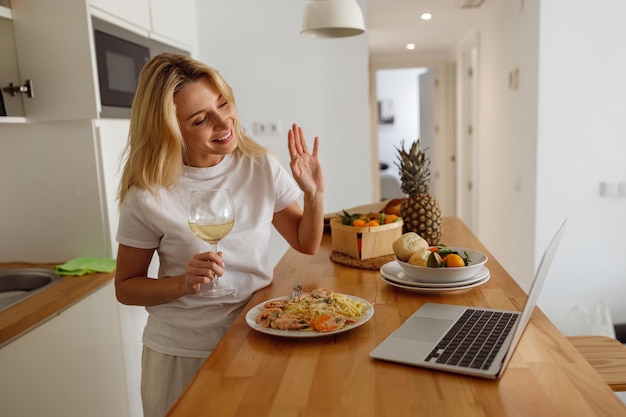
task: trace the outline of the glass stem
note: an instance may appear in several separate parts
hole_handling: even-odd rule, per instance
[[[219,278],[216,273],[215,275],[214,273],[214,284],[213,288],[216,289],[221,289],[221,287],[219,283]],[[218,253],[217,242],[212,244],[212,248],[213,252],[217,255]]]

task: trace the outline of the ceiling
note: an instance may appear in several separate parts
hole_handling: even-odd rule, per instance
[[[469,2],[477,2],[466,0],[367,0],[366,25],[370,55],[392,55],[404,58],[421,57],[438,57],[448,55],[454,47],[471,29],[485,13],[503,0],[485,0],[479,8],[462,8],[460,3]],[[428,21],[421,20],[420,15],[425,12],[432,13],[432,19]],[[404,46],[408,43],[415,44],[415,50],[407,50]]]

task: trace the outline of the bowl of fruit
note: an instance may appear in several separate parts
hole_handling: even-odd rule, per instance
[[[430,246],[418,235],[414,233],[405,233],[393,243],[393,247],[397,262],[407,276],[416,281],[430,283],[452,283],[470,280],[482,271],[488,259],[486,255],[479,251],[467,248],[442,246]]]

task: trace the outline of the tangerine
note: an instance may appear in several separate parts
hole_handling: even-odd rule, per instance
[[[367,222],[365,226],[367,227],[371,227],[380,226],[380,223],[377,221],[375,220],[371,220]]]
[[[394,214],[388,214],[385,216],[384,223],[384,224],[388,224],[393,222],[397,220],[399,216],[398,216]]]
[[[445,266],[448,267],[462,267],[466,266],[465,263],[464,259],[459,255],[455,253],[449,253],[445,258]]]
[[[364,227],[366,226],[368,222],[366,220],[362,219],[356,219],[355,221],[354,219],[353,226],[356,227]]]

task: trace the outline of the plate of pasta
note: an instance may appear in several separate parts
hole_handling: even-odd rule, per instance
[[[374,310],[373,305],[364,299],[355,296],[336,293],[326,288],[318,288],[309,292],[305,292],[294,298],[288,296],[271,299],[257,305],[249,310],[245,315],[246,322],[252,329],[264,333],[283,337],[300,338],[320,337],[339,333],[351,330],[365,323],[373,316]]]

